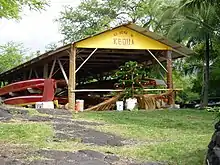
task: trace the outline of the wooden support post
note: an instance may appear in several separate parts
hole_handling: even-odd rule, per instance
[[[44,79],[48,78],[48,64],[44,64],[43,73],[43,78],[46,78]]]
[[[67,107],[71,110],[75,110],[75,92],[74,92],[76,85],[76,72],[75,74],[76,66],[76,49],[75,45],[72,45],[71,48],[71,53],[69,55],[69,73],[68,90],[68,100],[69,106]]]
[[[172,73],[172,51],[167,51],[166,55],[167,57],[167,88],[173,90],[173,86]],[[174,93],[172,92],[173,93],[169,96],[168,100],[168,104],[170,105],[174,105],[175,104],[174,97]]]

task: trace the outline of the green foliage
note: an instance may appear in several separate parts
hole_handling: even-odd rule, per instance
[[[24,55],[26,54],[28,50],[24,48],[24,47],[21,43],[9,42],[5,44],[0,46],[0,73],[10,69],[16,66],[17,66],[22,63],[29,59],[29,56]]]
[[[116,17],[116,14],[107,6],[101,2],[97,0],[83,0],[80,4],[76,9],[72,7],[68,6],[65,6],[65,10],[60,13],[60,17],[56,20],[61,24],[60,29],[62,34],[64,34],[64,42],[70,42],[78,40],[90,35],[92,35],[103,30],[107,27],[109,26],[110,21]]]
[[[193,89],[195,79],[196,81],[196,76],[190,75],[183,75],[180,71],[176,70],[173,71],[173,76],[174,88],[181,88],[182,90],[177,92],[177,96],[176,101],[177,101],[181,102],[186,103],[192,100],[196,100],[200,98],[200,94],[198,93],[201,91],[198,92],[194,90]]]
[[[23,8],[27,7],[31,10],[40,10],[45,9],[45,6],[48,5],[47,1],[45,0],[0,0],[0,18],[13,19],[20,19],[20,13],[21,13]]]
[[[128,0],[124,1],[118,0],[83,0],[78,7],[74,8],[69,6],[65,6],[64,10],[60,14],[59,18],[57,20],[60,25],[60,30],[64,37],[64,42],[72,42],[94,34],[100,32],[109,28],[123,23],[132,22],[138,24],[142,26],[159,30],[161,26],[157,26],[160,24],[158,17],[162,16],[163,10],[162,5],[166,3],[161,0],[151,1],[153,0]]]
[[[220,22],[219,11],[219,1],[214,1],[210,2],[210,0],[200,1],[202,0],[190,0],[192,1],[185,0],[181,0],[179,5],[173,6],[167,10],[162,18],[163,22],[162,24],[168,32],[168,36],[173,39],[179,42],[185,43],[189,47],[194,48],[192,47],[203,46],[203,49],[200,49],[201,53],[196,57],[203,57],[201,58],[195,58],[188,63],[191,70],[196,68],[198,73],[201,72],[204,74],[197,77],[202,77],[202,81],[203,83],[201,87],[202,88],[201,92],[202,100],[202,106],[206,106],[208,103],[208,96],[210,93],[209,87],[210,71],[209,66],[210,68],[210,63],[213,57],[211,52],[212,46],[213,38],[219,37],[219,33],[220,31],[219,26]],[[197,67],[194,66],[195,62],[197,62]]]
[[[55,50],[57,48],[58,48],[57,44],[55,43],[51,43],[47,45],[46,44],[45,51],[46,52],[47,52]]]
[[[135,61],[128,61],[130,62],[126,62],[125,65],[121,66],[117,72],[116,72],[114,77],[119,80],[119,87],[121,87],[126,90],[123,92],[125,93],[124,97],[127,98],[134,98],[135,95],[139,94],[143,94],[143,86],[144,78],[146,75],[146,71],[143,65],[139,64]]]

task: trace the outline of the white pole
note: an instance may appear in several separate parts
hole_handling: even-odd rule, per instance
[[[79,70],[90,58],[97,50],[99,48],[97,48],[84,60],[86,61],[82,61],[84,62],[76,69],[75,73],[77,73]]]
[[[162,64],[151,51],[147,49],[147,50],[152,56],[160,65],[167,73],[168,71],[167,70]]]

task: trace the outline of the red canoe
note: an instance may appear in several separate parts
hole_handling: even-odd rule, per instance
[[[27,96],[20,96],[6,99],[2,102],[4,102],[4,104],[16,105],[21,106],[28,105],[32,105],[36,103],[37,102],[41,102],[43,100],[43,96],[41,95],[31,95]],[[58,103],[61,104],[66,104],[68,101],[67,97],[55,97],[54,100],[58,100]]]
[[[34,103],[38,102],[42,101],[43,96],[39,95],[40,96],[36,95],[32,95],[30,96],[22,96],[14,97],[3,100],[4,104],[17,105],[24,106],[22,105],[27,105],[36,104]]]
[[[29,88],[33,88],[40,89],[42,90],[44,86],[44,83],[45,79],[30,79],[32,80],[28,80],[16,82],[8,85],[1,88],[0,89],[0,96],[7,94],[11,92],[16,92],[25,90]]]

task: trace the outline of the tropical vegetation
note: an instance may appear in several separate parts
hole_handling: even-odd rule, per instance
[[[218,85],[220,68],[219,67],[220,25],[220,0],[157,0],[153,1],[149,0],[128,0],[124,1],[116,0],[83,0],[78,7],[74,8],[69,6],[65,6],[64,10],[60,12],[60,16],[57,20],[60,24],[60,30],[64,37],[64,43],[74,41],[99,32],[109,28],[123,23],[132,22],[151,30],[185,45],[195,51],[194,55],[174,62],[174,85],[177,87],[183,87],[183,91],[179,93],[178,98],[182,101],[186,102],[195,99],[201,98],[202,107],[207,106],[209,97],[220,97],[219,92],[220,88]]]
[[[145,28],[160,34],[178,42],[194,50],[195,54],[192,56],[176,60],[173,65],[174,69],[174,86],[183,88],[184,90],[178,94],[178,100],[180,101],[187,102],[194,99],[201,99],[202,106],[206,106],[208,102],[208,98],[216,97],[220,97],[218,83],[220,80],[220,67],[219,63],[220,59],[219,55],[220,51],[220,0],[157,0],[153,1],[149,0],[127,0],[123,1],[119,0],[82,0],[80,4],[76,7],[72,7],[71,5],[65,6],[56,19],[60,26],[60,33],[63,34],[63,44],[75,41],[123,23],[132,22],[137,24]],[[9,1],[4,0],[0,2],[0,17],[8,19],[20,19],[21,13],[24,8],[28,7],[32,10],[44,10],[48,3],[46,0]],[[24,56],[18,59],[14,57],[10,58],[8,53],[9,59],[16,59],[15,63],[9,64],[9,67],[5,67],[1,64],[0,68],[4,68],[1,72],[11,68],[23,62]],[[6,44],[1,46],[1,60],[5,57]],[[56,48],[56,44],[52,44],[47,46],[46,50],[48,51]],[[159,77],[152,68],[152,77]],[[18,53],[15,51],[14,53],[10,53],[12,56]],[[9,50],[11,45],[10,44],[8,48]],[[23,52],[21,47],[21,52]],[[6,61],[5,59],[1,61]]]

